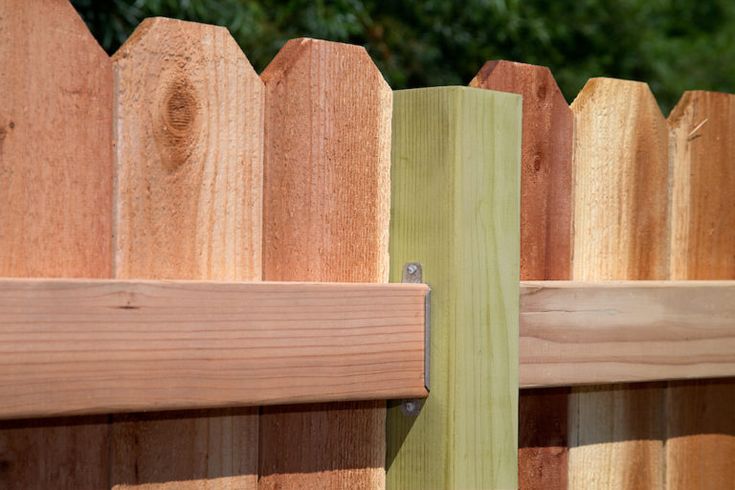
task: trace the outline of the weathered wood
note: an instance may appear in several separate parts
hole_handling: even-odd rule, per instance
[[[112,72],[110,60],[98,45],[67,1],[51,0],[24,1],[0,0],[0,143],[0,276],[109,277],[112,263],[110,255],[112,164]],[[109,428],[105,417],[38,421],[14,421],[0,424],[0,488],[103,488],[108,482],[108,444]]]
[[[669,117],[672,195],[671,200],[671,279],[735,279],[735,168],[732,163],[735,157],[735,95],[697,91],[686,92]],[[670,489],[713,489],[727,488],[735,483],[735,380],[693,383],[671,383],[667,393],[666,482]]]
[[[423,265],[424,280],[432,286],[431,329],[431,393],[417,416],[405,415],[398,406],[390,408],[388,418],[388,483],[390,488],[517,488],[518,315],[520,142],[521,132],[521,99],[518,95],[461,87],[443,87],[396,92],[393,125],[392,213],[390,249],[392,280],[399,280],[404,263],[416,261]]]
[[[570,107],[575,114],[573,280],[638,280],[667,278],[668,262],[668,161],[667,150],[668,140],[666,123],[648,86],[643,83],[608,79],[591,79]],[[663,484],[663,391],[652,387],[645,389],[627,389],[623,387],[575,389],[570,400],[570,428],[569,485],[574,488],[660,488]]]
[[[520,274],[521,280],[562,280],[571,278],[571,228],[573,115],[548,68],[506,61],[491,61],[486,63],[469,85],[475,87],[517,93],[523,97],[523,124],[521,156],[521,203]],[[548,393],[542,390],[524,391],[519,400],[520,425],[519,442],[519,487],[523,489],[564,490],[567,485],[567,419],[568,401],[562,390],[558,389]]]
[[[266,134],[264,170],[264,278],[270,280],[386,282],[388,267],[387,242],[390,199],[390,123],[393,94],[363,47],[306,39],[288,41],[262,75],[266,90]],[[384,484],[385,432],[385,402],[358,403],[268,408],[262,410],[260,440],[260,488],[382,488]]]
[[[553,281],[521,282],[520,325],[520,387],[531,387],[735,376],[735,281],[633,281],[592,283]]]
[[[117,278],[255,280],[261,277],[263,84],[225,28],[158,18],[145,20],[113,57],[115,97],[114,118],[116,171],[115,194],[115,273]],[[177,482],[178,488],[195,488],[202,479],[224,478],[227,484],[254,489],[257,484],[257,410],[248,410],[231,417],[221,411],[205,418],[190,417],[176,422],[142,418],[136,423],[128,417],[113,426],[113,484],[133,484]],[[226,441],[215,440],[212,435],[234,429]]]
[[[239,406],[338,400],[357,400],[422,397],[424,390],[424,301],[427,288],[423,285],[376,285],[313,283],[258,283],[31,280],[1,280],[0,285],[0,384],[6,396],[0,399],[0,418]]]

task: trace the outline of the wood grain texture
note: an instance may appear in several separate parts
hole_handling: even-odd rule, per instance
[[[259,78],[225,28],[158,18],[145,20],[113,57],[115,98],[114,119],[116,172],[115,189],[115,273],[117,278],[258,280],[261,276],[263,88]],[[113,424],[112,485],[162,484],[176,480],[179,488],[198,488],[203,480],[225,478],[216,485],[255,488],[257,481],[257,409],[167,422],[141,417],[137,423],[129,418]],[[222,442],[211,435],[226,432],[233,428],[239,430]]]
[[[251,280],[261,278],[263,86],[250,64],[225,28],[161,18],[146,19],[113,57],[115,78],[116,209],[115,256],[116,278],[150,278]]]
[[[7,396],[0,400],[0,418],[12,418],[77,414],[263,405],[319,401],[424,397],[424,337],[425,285],[373,285],[318,283],[256,283],[22,280],[4,280],[0,282],[0,384]]]
[[[523,126],[521,157],[521,236],[520,280],[563,280],[571,278],[571,232],[573,115],[549,69],[544,67],[505,61],[488,61],[469,84],[474,87],[516,93],[523,97]],[[567,422],[568,401],[562,390],[528,390],[521,393],[519,401],[520,418],[519,449],[519,488],[526,489],[565,490],[567,485]]]
[[[632,281],[591,283],[556,281],[521,282],[520,387],[608,383],[735,376],[735,281]]]
[[[732,162],[735,157],[735,95],[697,91],[685,93],[669,117],[671,176],[672,187],[671,204],[671,279],[735,279],[735,167]],[[735,399],[735,380],[725,380],[670,384],[667,393],[668,415],[667,419],[666,472],[667,487],[671,489],[710,489],[735,488]]]
[[[390,199],[390,135],[392,92],[363,47],[306,39],[288,41],[262,75],[266,90],[266,137],[264,167],[264,277],[269,280],[288,281],[301,280],[318,281],[386,282],[388,267],[388,230]],[[384,484],[385,434],[385,402],[267,408],[262,411],[260,438],[260,488],[382,488]]]
[[[111,137],[112,79],[110,60],[93,38],[68,2],[59,0],[43,0],[28,2],[1,0],[0,5],[0,59],[7,68],[0,73],[0,89],[3,101],[0,121],[0,275],[18,277],[106,277],[110,276],[112,155]]]
[[[711,92],[695,91],[685,93],[669,117],[672,179],[671,248],[671,280],[722,280],[735,279],[735,199],[732,192],[735,187],[735,170],[732,165],[735,154],[735,140],[731,137],[735,131],[735,95]]]
[[[574,217],[574,241],[573,280],[645,280],[666,279],[668,275],[668,232],[667,205],[668,143],[666,123],[646,83],[598,78],[588,82],[570,107],[575,114],[574,189],[575,194]]]
[[[390,408],[388,418],[388,488],[412,489],[445,488],[517,488],[518,344],[519,210],[521,117],[521,98],[517,95],[463,87],[440,87],[396,92],[393,125],[392,213],[390,247],[392,279],[398,281],[405,262],[421,262],[425,281],[432,286],[431,329],[431,393],[417,416],[405,415],[398,406]]]
[[[64,0],[44,0],[30,1],[0,0],[0,135],[0,276],[109,277],[112,263],[109,251],[111,239],[112,135],[112,72],[110,60],[94,39],[69,3]],[[35,421],[13,421],[0,424],[0,489],[59,488],[103,488],[108,482],[108,445],[109,429],[106,417]]]
[[[640,280],[666,279],[668,268],[668,139],[666,123],[648,86],[644,83],[609,79],[590,79],[571,106],[575,116],[573,280]],[[614,387],[574,389],[570,402],[570,427],[569,484],[571,488],[661,488],[664,476],[663,440],[664,434],[663,391],[653,386],[644,389]]]

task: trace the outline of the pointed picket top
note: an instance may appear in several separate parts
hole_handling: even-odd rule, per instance
[[[526,98],[535,99],[534,104],[550,109],[563,104],[568,105],[549,67],[504,60],[492,60],[486,62],[471,81],[470,86],[482,88],[498,87],[491,89],[511,92],[516,90]]]
[[[262,74],[266,90],[264,181],[263,273],[265,280],[385,282],[388,276],[388,229],[390,213],[390,156],[392,92],[363,47],[311,39],[296,39],[288,42]],[[385,408],[383,401],[310,406],[305,410],[271,407],[262,410],[259,488],[382,488],[384,484]]]
[[[655,98],[647,83],[638,81],[601,77],[589,79],[570,106],[575,113],[583,113],[588,103],[601,105],[612,108],[612,101],[629,94],[631,98],[627,104],[617,108],[616,113],[622,113],[626,111],[633,111],[639,118],[649,116],[658,119],[664,117]]]
[[[344,69],[351,66],[359,74],[366,77],[370,82],[380,84],[384,90],[390,90],[390,88],[365,48],[361,46],[310,38],[297,38],[287,41],[261,74],[262,81],[267,84],[290,78],[290,71],[306,65],[319,71],[323,71],[327,66],[334,64],[337,69]]]
[[[263,84],[226,28],[163,18],[146,19],[113,57],[116,89],[115,122],[117,180],[116,273],[118,277],[141,277],[237,280],[255,280],[261,276],[261,219],[263,108]]]
[[[735,280],[735,166],[735,94],[702,91],[686,91],[669,116],[671,177],[671,280]],[[668,396],[666,459],[666,479],[668,487],[673,489],[704,488],[710,489],[725,488],[735,480],[735,467],[731,464],[735,457],[735,418],[732,407],[735,384],[732,380],[708,381],[692,383],[669,383]]]

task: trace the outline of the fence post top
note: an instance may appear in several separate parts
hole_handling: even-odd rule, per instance
[[[427,93],[442,92],[446,94],[451,94],[455,96],[459,99],[466,96],[477,97],[484,97],[488,99],[493,98],[517,99],[520,104],[522,97],[515,93],[471,87],[469,86],[453,85],[449,86],[427,87],[397,90],[393,93],[399,94],[422,93]]]

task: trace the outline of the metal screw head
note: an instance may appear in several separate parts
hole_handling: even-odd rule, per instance
[[[419,399],[412,399],[410,400],[403,400],[400,405],[400,409],[402,413],[406,416],[415,417],[419,414],[423,405],[423,400]]]
[[[416,262],[412,262],[404,265],[403,272],[402,282],[407,283],[422,283],[422,269],[420,264]]]

